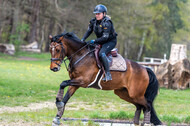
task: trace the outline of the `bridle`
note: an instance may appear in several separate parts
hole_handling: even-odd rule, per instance
[[[62,43],[60,42],[56,42],[56,45],[52,45],[54,46],[50,45],[50,48],[52,48],[53,57],[55,54],[54,55],[55,51],[55,48],[60,45],[61,45],[61,53],[59,58],[52,58],[50,59],[51,61],[52,62],[59,66],[60,67],[63,61],[66,62],[62,59],[64,59],[63,54],[63,52],[66,53],[65,49]],[[60,61],[60,63],[54,62],[56,61]]]
[[[82,50],[87,46],[90,44],[87,44],[82,47],[70,56],[64,59],[63,54],[63,53],[66,54],[65,48],[64,47],[62,43],[63,42],[56,42],[56,45],[54,46],[50,46],[52,49],[53,56],[55,52],[54,52],[56,47],[60,45],[61,45],[61,53],[59,58],[52,58],[50,59],[51,61],[52,62],[59,66],[60,68],[61,66],[61,65],[64,61],[65,66],[67,70],[68,71],[69,71],[68,67],[66,63],[67,59],[68,60],[71,62],[73,58],[76,54]],[[94,51],[95,50],[90,50],[92,51],[89,51],[84,55],[77,60],[74,64],[75,65],[80,61],[86,56],[90,53]],[[59,65],[57,62],[56,62],[54,61],[60,61]]]

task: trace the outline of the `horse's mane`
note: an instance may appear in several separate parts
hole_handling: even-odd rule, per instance
[[[56,42],[60,37],[64,36],[64,38],[68,39],[81,44],[83,44],[85,43],[81,41],[75,33],[71,32],[63,32],[62,34],[55,36],[52,38],[52,41]]]

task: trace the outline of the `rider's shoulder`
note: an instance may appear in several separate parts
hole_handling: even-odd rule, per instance
[[[92,18],[90,21],[90,23],[94,23],[96,19],[97,18]]]
[[[112,24],[112,22],[110,18],[109,17],[105,17],[103,21],[103,26],[108,26]]]
[[[111,18],[109,16],[105,16],[104,21],[111,21]]]

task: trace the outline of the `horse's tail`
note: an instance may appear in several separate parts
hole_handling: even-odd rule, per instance
[[[160,120],[158,118],[154,109],[153,102],[158,93],[159,86],[158,81],[154,73],[150,68],[146,68],[147,71],[149,76],[149,84],[145,93],[145,97],[148,103],[149,105],[150,103],[151,111],[151,121],[150,119],[151,123],[153,123],[155,125],[157,125],[162,124]]]
[[[151,103],[151,120],[150,118],[151,123],[153,123],[155,125],[162,125],[162,123],[157,116],[156,112],[154,108],[153,103]]]

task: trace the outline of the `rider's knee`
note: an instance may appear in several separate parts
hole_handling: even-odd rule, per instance
[[[104,53],[99,53],[99,57],[105,57],[107,55]]]

